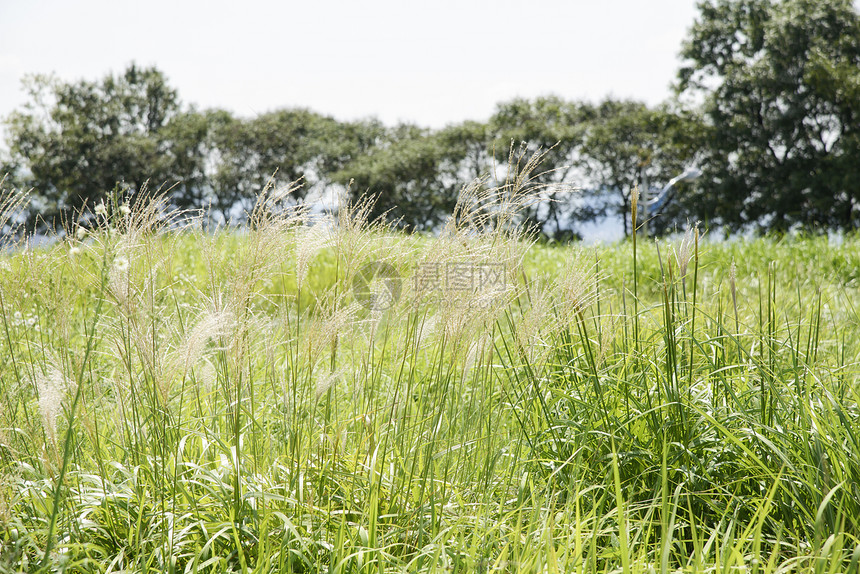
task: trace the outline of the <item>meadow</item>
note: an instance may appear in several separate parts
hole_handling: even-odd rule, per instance
[[[693,227],[666,241],[640,237],[612,246],[543,245],[519,225],[518,212],[535,199],[528,168],[496,189],[470,186],[439,236],[408,235],[367,219],[367,203],[357,203],[324,222],[286,201],[289,190],[264,190],[243,232],[205,230],[197,214],[172,212],[158,199],[130,204],[109,197],[47,247],[34,247],[9,239],[0,261],[0,572],[832,572],[857,571],[860,560],[860,315],[860,238],[815,236],[719,241]],[[8,224],[20,197],[6,191],[1,224]]]

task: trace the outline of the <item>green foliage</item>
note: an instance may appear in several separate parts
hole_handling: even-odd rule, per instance
[[[319,186],[327,184],[329,174],[366,152],[380,137],[382,129],[377,122],[340,123],[332,118],[303,109],[290,109],[271,112],[246,120],[231,117],[222,112],[214,123],[212,138],[217,165],[212,180],[212,191],[217,209],[226,215],[238,203],[249,209],[257,193],[268,185],[282,187],[301,180],[303,185],[295,190],[294,197],[300,199]]]
[[[604,212],[584,202],[580,192],[571,193],[570,188],[584,184],[584,165],[603,166],[607,160],[593,154],[584,142],[592,131],[599,128],[594,107],[582,102],[568,102],[555,97],[533,99],[517,99],[501,104],[487,123],[466,122],[435,131],[423,130],[415,126],[399,126],[390,132],[389,140],[347,166],[333,178],[344,185],[352,182],[352,197],[358,197],[366,193],[377,201],[373,216],[385,215],[412,229],[434,229],[442,222],[453,206],[462,188],[478,179],[495,186],[514,174],[507,171],[517,158],[541,152],[540,170],[530,175],[530,184],[543,189],[541,201],[524,208],[520,216],[522,224],[535,227],[546,235],[561,238],[571,233],[571,223],[591,220]],[[615,139],[602,141],[603,150],[615,149]],[[643,139],[648,128],[643,128]]]
[[[696,160],[695,135],[699,127],[694,116],[675,111],[667,107],[650,108],[642,102],[606,100],[595,108],[595,118],[591,121],[584,144],[586,171],[594,184],[611,195],[610,210],[623,219],[625,236],[630,234],[630,193],[634,187],[646,180],[651,188],[659,189]],[[677,223],[681,217],[674,205],[670,205],[656,220],[649,222],[654,232],[661,233],[672,223]]]
[[[785,230],[794,226],[856,229],[860,197],[856,183],[860,158],[860,16],[850,0],[789,0],[777,3],[766,0],[715,0],[702,3],[700,15],[682,52],[688,63],[679,72],[681,94],[704,97],[703,111],[708,127],[703,140],[708,155],[703,161],[704,176],[699,192],[688,196],[688,207],[734,229],[752,224],[762,229]]]
[[[516,222],[558,239],[575,237],[578,225],[608,214],[620,217],[629,235],[631,188],[640,183],[657,190],[693,163],[704,171],[699,181],[681,184],[674,198],[647,222],[651,231],[661,235],[695,219],[730,230],[855,229],[860,225],[860,189],[860,16],[850,0],[706,0],[683,48],[684,63],[678,74],[677,99],[654,108],[635,101],[577,102],[554,97],[520,98],[501,103],[487,122],[466,122],[432,131],[408,124],[387,128],[375,120],[345,122],[305,109],[276,110],[248,119],[220,110],[198,111],[184,107],[159,70],[135,66],[99,81],[62,82],[46,76],[28,79],[29,104],[5,118],[9,150],[0,156],[0,175],[8,173],[7,185],[34,189],[29,223],[56,228],[115,188],[129,195],[168,189],[170,204],[185,209],[212,207],[207,213],[221,221],[241,221],[254,204],[256,194],[268,186],[292,189],[293,203],[322,196],[373,197],[367,214],[415,230],[438,230],[464,192],[500,186],[518,177],[517,160],[541,152],[541,170],[528,170],[532,192],[538,190],[539,201],[520,207]]]
[[[581,102],[569,102],[556,97],[541,97],[534,100],[519,98],[499,105],[489,122],[493,137],[494,151],[498,154],[505,154],[510,147],[522,145],[532,153],[542,151],[541,171],[534,178],[534,183],[547,186],[545,194],[547,201],[532,207],[525,214],[525,220],[548,235],[562,238],[570,229],[569,221],[588,221],[602,214],[600,209],[594,209],[582,202],[578,194],[572,194],[568,187],[584,185],[581,169],[583,156],[590,152],[582,146],[594,114],[593,105]]]
[[[196,111],[183,108],[174,89],[170,87],[162,73],[153,68],[141,69],[132,64],[122,75],[108,75],[99,82],[62,82],[50,77],[32,77],[26,83],[31,102],[6,118],[9,152],[0,165],[3,172],[12,174],[9,182],[36,189],[32,216],[41,218],[50,227],[68,221],[86,205],[95,205],[104,195],[117,187],[129,196],[141,193],[149,182],[149,190],[169,190],[170,203],[182,209],[212,207],[221,220],[244,217],[257,195],[266,185],[285,186],[302,179],[304,185],[295,189],[294,198],[299,201],[308,193],[330,184],[329,176],[380,142],[386,130],[376,121],[344,122],[303,109],[279,110],[248,119],[238,118],[223,110]]]
[[[45,76],[30,77],[26,85],[31,100],[23,110],[12,113],[7,119],[12,160],[29,172],[24,179],[36,189],[40,217],[57,225],[58,217],[66,219],[120,184],[133,192],[141,190],[148,180],[156,188],[165,182],[170,170],[170,157],[165,151],[164,129],[180,113],[176,90],[169,87],[162,73],[153,68],[142,69],[132,65],[121,75],[109,75],[99,82],[64,83]]]
[[[485,125],[471,122],[434,132],[409,125],[401,125],[391,130],[384,144],[373,148],[369,153],[358,157],[333,176],[334,180],[350,187],[353,198],[366,196],[374,201],[369,215],[373,219],[383,217],[405,228],[419,230],[435,230],[453,209],[462,187],[472,179],[485,176],[488,160],[485,154],[487,138]]]
[[[507,196],[486,205],[459,204],[460,222],[438,238],[400,234],[369,223],[367,206],[354,205],[324,227],[306,227],[300,210],[278,209],[279,193],[260,196],[247,231],[210,234],[179,226],[179,215],[159,203],[140,202],[127,211],[114,202],[83,218],[93,224],[87,233],[59,239],[48,248],[5,249],[0,264],[0,572],[548,572],[855,571],[860,555],[860,396],[855,384],[860,363],[860,320],[857,309],[860,238],[847,233],[840,245],[819,236],[722,243],[702,240],[695,229],[673,244],[543,247],[503,225]],[[368,264],[383,261],[402,276],[400,299],[385,300],[389,282],[367,285],[383,306],[358,297],[354,285]],[[504,284],[422,283],[428,269],[464,269],[502,264]]]
[[[161,131],[161,151],[165,160],[164,184],[170,188],[170,197],[174,205],[182,209],[201,208],[213,199],[209,174],[207,168],[207,161],[211,156],[213,148],[212,132],[223,118],[223,113],[214,111],[202,112],[192,110],[177,113]]]

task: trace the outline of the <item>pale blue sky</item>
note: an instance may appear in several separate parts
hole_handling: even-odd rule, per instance
[[[653,104],[666,98],[677,67],[680,45],[696,15],[695,0],[570,0],[472,2],[451,0],[418,3],[390,0],[356,1],[274,2],[261,0],[199,2],[100,0],[69,1],[45,0],[19,2],[0,0],[0,117],[25,101],[19,84],[23,74],[55,72],[62,79],[98,78],[110,71],[120,71],[133,60],[142,65],[155,65],[165,72],[184,100],[202,107],[223,107],[246,117],[279,107],[303,106],[344,119],[375,115],[387,123],[404,120],[435,127],[468,119],[487,119],[496,103],[517,96],[532,97],[547,94],[596,100],[609,95],[638,98]]]

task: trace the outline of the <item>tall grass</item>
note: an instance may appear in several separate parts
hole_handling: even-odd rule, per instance
[[[127,206],[114,197],[46,249],[19,244],[0,258],[0,571],[93,572],[361,572],[856,571],[860,557],[860,461],[858,401],[860,239],[848,236],[837,246],[821,236],[714,243],[692,227],[684,237],[659,243],[643,238],[609,247],[536,246],[517,216],[537,198],[536,161],[524,160],[497,189],[478,182],[465,190],[449,223],[437,238],[403,235],[367,218],[368,203],[345,207],[335,218],[314,224],[308,211],[287,205],[284,190],[264,191],[243,233],[203,233],[195,219],[155,201]],[[21,198],[9,194],[5,218]]]

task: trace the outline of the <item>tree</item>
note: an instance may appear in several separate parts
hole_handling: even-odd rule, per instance
[[[493,161],[491,145],[492,134],[490,126],[485,123],[474,121],[466,121],[459,124],[450,125],[437,132],[436,136],[443,149],[447,150],[447,155],[452,158],[459,155],[461,159],[458,163],[456,176],[462,186],[480,180],[486,179],[491,175]]]
[[[295,192],[299,201],[312,189],[320,190],[330,182],[330,175],[384,139],[386,131],[378,121],[343,122],[303,109],[276,110],[251,119],[237,118],[223,110],[198,111],[182,107],[176,92],[157,69],[132,66],[119,75],[108,75],[99,81],[62,82],[53,77],[37,76],[27,79],[30,103],[4,120],[8,128],[9,155],[0,158],[0,168],[12,173],[9,182],[36,189],[33,198],[34,214],[51,226],[71,218],[87,204],[91,205],[119,185],[129,195],[139,193],[149,181],[148,190],[168,189],[171,203],[178,208],[211,207],[225,219],[242,215],[241,206],[247,207],[274,176],[274,185],[285,185],[302,178],[305,184]]]
[[[307,109],[288,109],[270,112],[251,119],[236,118],[224,115],[214,125],[213,136],[217,159],[213,183],[216,208],[229,217],[230,210],[241,201],[248,206],[262,189],[271,181],[273,185],[282,186],[298,180],[306,173],[316,155],[314,132],[318,123],[324,119]],[[300,198],[308,191],[306,187],[298,191]]]
[[[453,210],[462,187],[476,177],[483,175],[483,162],[489,163],[489,159],[480,152],[487,149],[488,139],[484,125],[473,122],[433,132],[408,124],[401,124],[390,130],[388,137],[366,154],[358,156],[333,177],[334,181],[347,185],[351,183],[350,189],[353,197],[367,195],[375,200],[371,218],[384,217],[404,228],[419,230],[432,230],[437,228]]]
[[[161,130],[159,147],[164,165],[164,177],[167,184],[172,186],[170,194],[174,206],[181,209],[201,208],[214,199],[209,165],[214,153],[212,138],[213,127],[230,115],[225,112],[217,111],[198,112],[191,110],[176,114],[167,125]]]
[[[570,234],[571,221],[585,221],[601,215],[600,210],[593,209],[590,204],[579,201],[572,201],[568,195],[558,192],[562,184],[574,185],[581,184],[581,151],[588,123],[593,117],[594,111],[591,105],[579,102],[568,102],[556,97],[543,97],[533,100],[519,98],[499,105],[489,123],[489,127],[493,134],[494,148],[497,154],[507,154],[512,141],[515,146],[523,142],[530,153],[542,152],[542,160],[535,183],[547,186],[546,201],[531,207],[526,214],[527,223],[535,225],[547,235],[559,237]]]
[[[216,169],[212,177],[213,206],[228,217],[231,210],[241,203],[249,204],[266,185],[282,186],[301,180],[303,185],[295,191],[295,200],[301,200],[312,190],[320,188],[330,183],[330,176],[356,157],[378,143],[384,132],[382,125],[375,121],[342,123],[331,117],[321,115],[306,109],[281,109],[249,119],[234,118],[223,112],[210,118]]]
[[[680,70],[678,89],[683,97],[701,101],[707,128],[703,141],[708,151],[698,192],[688,197],[687,206],[733,229],[749,226],[785,230],[797,225],[807,227],[823,226],[851,229],[859,226],[860,188],[856,183],[860,177],[860,18],[850,0],[711,0],[700,4],[700,14],[681,53],[689,62]]]
[[[318,144],[320,151],[315,166],[321,182],[332,183],[332,176],[358,157],[362,156],[377,146],[383,145],[389,140],[388,132],[384,125],[377,119],[366,119],[352,122],[338,122],[333,120],[322,123],[319,127],[317,134]]]
[[[157,188],[164,181],[169,171],[163,151],[162,131],[179,112],[180,106],[177,94],[158,70],[132,65],[120,75],[107,75],[101,82],[62,82],[52,77],[40,76],[31,77],[25,83],[31,100],[22,111],[13,112],[6,120],[12,162],[20,165],[19,175],[27,185],[35,188],[34,201],[45,221],[55,224],[57,216],[66,218],[120,184],[132,192],[139,191],[144,182],[151,179]]]
[[[692,115],[673,111],[665,106],[652,109],[640,102],[607,99],[597,106],[582,149],[586,170],[593,186],[608,198],[608,209],[623,218],[625,235],[630,234],[630,191],[644,180],[649,181],[649,187],[661,187],[694,159],[699,126]],[[654,231],[659,233],[681,217],[678,208],[673,208],[658,219],[650,222]]]

